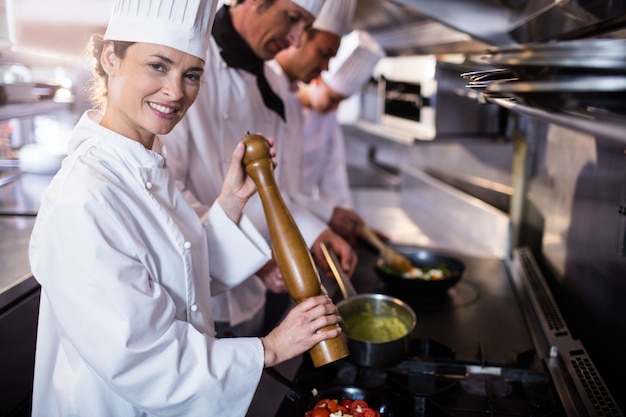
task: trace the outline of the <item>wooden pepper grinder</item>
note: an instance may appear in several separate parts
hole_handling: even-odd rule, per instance
[[[321,281],[308,248],[280,193],[273,174],[273,165],[269,153],[270,145],[263,136],[254,134],[247,134],[243,140],[245,147],[245,153],[243,163],[246,173],[252,178],[255,183],[262,202],[276,259],[291,297],[298,303],[310,297],[321,294]],[[348,352],[347,346],[341,334],[333,339],[327,339],[309,350],[314,366],[318,367],[330,363],[347,356]],[[323,330],[333,328],[327,325]]]

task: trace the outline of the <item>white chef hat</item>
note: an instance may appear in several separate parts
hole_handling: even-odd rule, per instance
[[[205,59],[217,2],[216,0],[115,0],[113,10],[103,40],[112,40],[158,44],[174,48],[200,58]]]
[[[315,29],[321,30],[335,34],[341,37],[347,33],[350,30],[356,7],[356,0],[326,0],[312,26]]]
[[[292,0],[296,4],[297,4],[306,10],[314,16],[317,16],[324,3],[331,3],[337,0],[333,0]]]
[[[356,30],[342,38],[341,43],[336,56],[331,59],[329,63],[329,70],[322,73],[322,79],[331,89],[345,97],[349,97],[357,92],[371,76],[376,63],[384,56],[384,52],[380,46],[367,32]]]

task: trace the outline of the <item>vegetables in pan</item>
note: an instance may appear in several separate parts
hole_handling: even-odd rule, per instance
[[[354,400],[346,399],[333,399],[325,398],[318,401],[312,410],[307,411],[304,417],[380,417],[380,413],[369,406],[366,401],[359,399]]]
[[[437,280],[444,279],[450,276],[450,270],[445,264],[441,264],[437,267],[426,267],[420,268],[414,266],[410,271],[403,273],[391,268],[385,264],[380,264],[379,268],[385,272],[392,274],[398,275],[408,279],[420,279],[428,281],[433,280]]]

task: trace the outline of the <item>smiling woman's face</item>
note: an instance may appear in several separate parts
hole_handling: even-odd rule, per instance
[[[135,43],[127,49],[124,58],[116,56],[113,49],[113,44],[109,42],[103,49],[101,63],[108,76],[107,104],[101,124],[106,127],[129,138],[139,141],[150,148],[156,134],[168,134],[182,118],[197,96],[201,85],[204,62],[199,58],[166,46],[144,43]]]

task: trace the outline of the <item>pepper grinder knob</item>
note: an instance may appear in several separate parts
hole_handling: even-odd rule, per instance
[[[263,207],[275,256],[290,296],[298,303],[309,297],[321,294],[321,281],[310,252],[280,193],[273,174],[273,166],[269,151],[270,147],[265,137],[257,134],[248,134],[243,140],[245,147],[243,163],[246,172],[255,182]],[[309,351],[313,362],[316,367],[331,363],[348,355],[348,350],[344,337],[340,336],[320,342]],[[330,330],[333,326],[327,326],[321,330]]]

